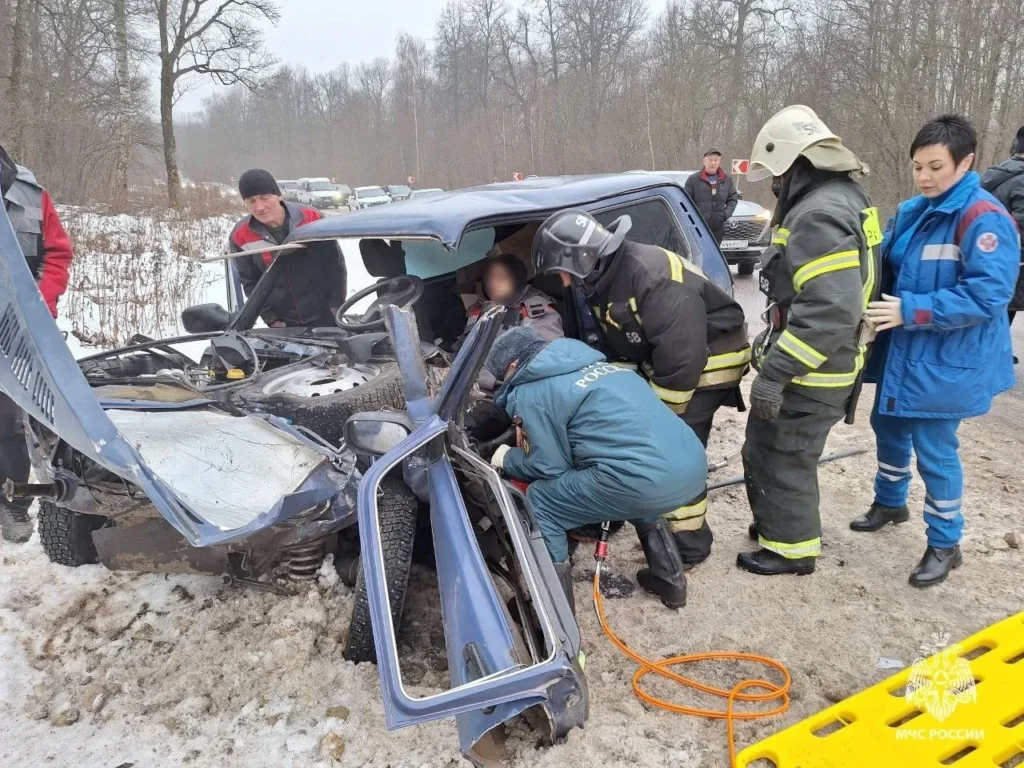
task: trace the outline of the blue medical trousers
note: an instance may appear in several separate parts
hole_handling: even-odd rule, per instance
[[[911,452],[917,455],[917,467],[926,487],[924,514],[929,545],[939,548],[950,548],[960,542],[964,523],[961,508],[963,473],[958,453],[959,443],[956,433],[960,424],[958,419],[907,418],[883,415],[878,412],[877,400],[871,414],[871,424],[876,437],[878,468],[875,481],[875,503],[897,508],[907,503],[911,474]]]

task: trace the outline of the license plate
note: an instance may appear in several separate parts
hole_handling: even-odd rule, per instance
[[[722,250],[740,250],[747,249],[748,245],[748,240],[727,240],[722,241],[720,245]]]

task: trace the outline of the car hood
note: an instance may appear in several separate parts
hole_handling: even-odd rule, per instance
[[[758,204],[750,201],[740,200],[737,204],[732,216],[754,217],[760,214],[770,214],[769,210]]]
[[[176,403],[163,396],[148,397],[141,391],[132,398],[99,399],[78,365],[43,301],[5,211],[0,216],[0,389],[38,422],[88,458],[141,489],[163,516],[194,546],[207,546],[239,539],[329,501],[333,513],[350,504],[360,475],[352,466],[339,469],[351,455],[336,454],[293,429],[285,421],[271,416],[231,415],[218,409],[198,391],[195,398]],[[74,475],[64,476],[70,487],[76,486]]]

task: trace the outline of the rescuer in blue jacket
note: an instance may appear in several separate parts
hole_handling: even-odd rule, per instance
[[[500,446],[490,461],[514,479],[530,482],[526,495],[567,594],[572,595],[567,530],[594,522],[628,520],[636,527],[649,567],[636,574],[642,588],[659,596],[664,604],[675,609],[685,604],[686,586],[682,560],[662,517],[701,493],[706,483],[707,469],[704,448],[690,427],[674,416],[639,374],[607,362],[601,353],[572,338],[543,342],[532,327],[517,327],[497,338],[485,366],[502,384],[494,400],[512,419],[521,418],[521,438],[517,447]]]
[[[901,204],[888,225],[883,244],[882,300],[870,303],[867,314],[878,333],[865,378],[878,384],[871,420],[876,437],[878,465],[874,502],[867,513],[850,522],[854,531],[876,531],[888,523],[902,523],[910,517],[906,504],[910,481],[912,448],[926,489],[924,508],[928,544],[925,554],[910,577],[910,584],[923,588],[943,581],[962,561],[959,543],[964,522],[961,510],[963,478],[956,433],[962,419],[988,413],[993,396],[1014,386],[1014,377],[1007,311],[1019,270],[1020,244],[1016,225],[1003,206],[980,186],[978,175],[971,170],[977,144],[976,132],[966,118],[948,114],[924,124],[911,145],[914,181],[921,194]]]

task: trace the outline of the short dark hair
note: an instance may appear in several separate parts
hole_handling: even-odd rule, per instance
[[[936,145],[941,145],[947,148],[956,164],[977,150],[977,133],[971,121],[965,116],[954,114],[945,114],[928,121],[920,129],[914,139],[910,149],[911,158],[921,148]]]

